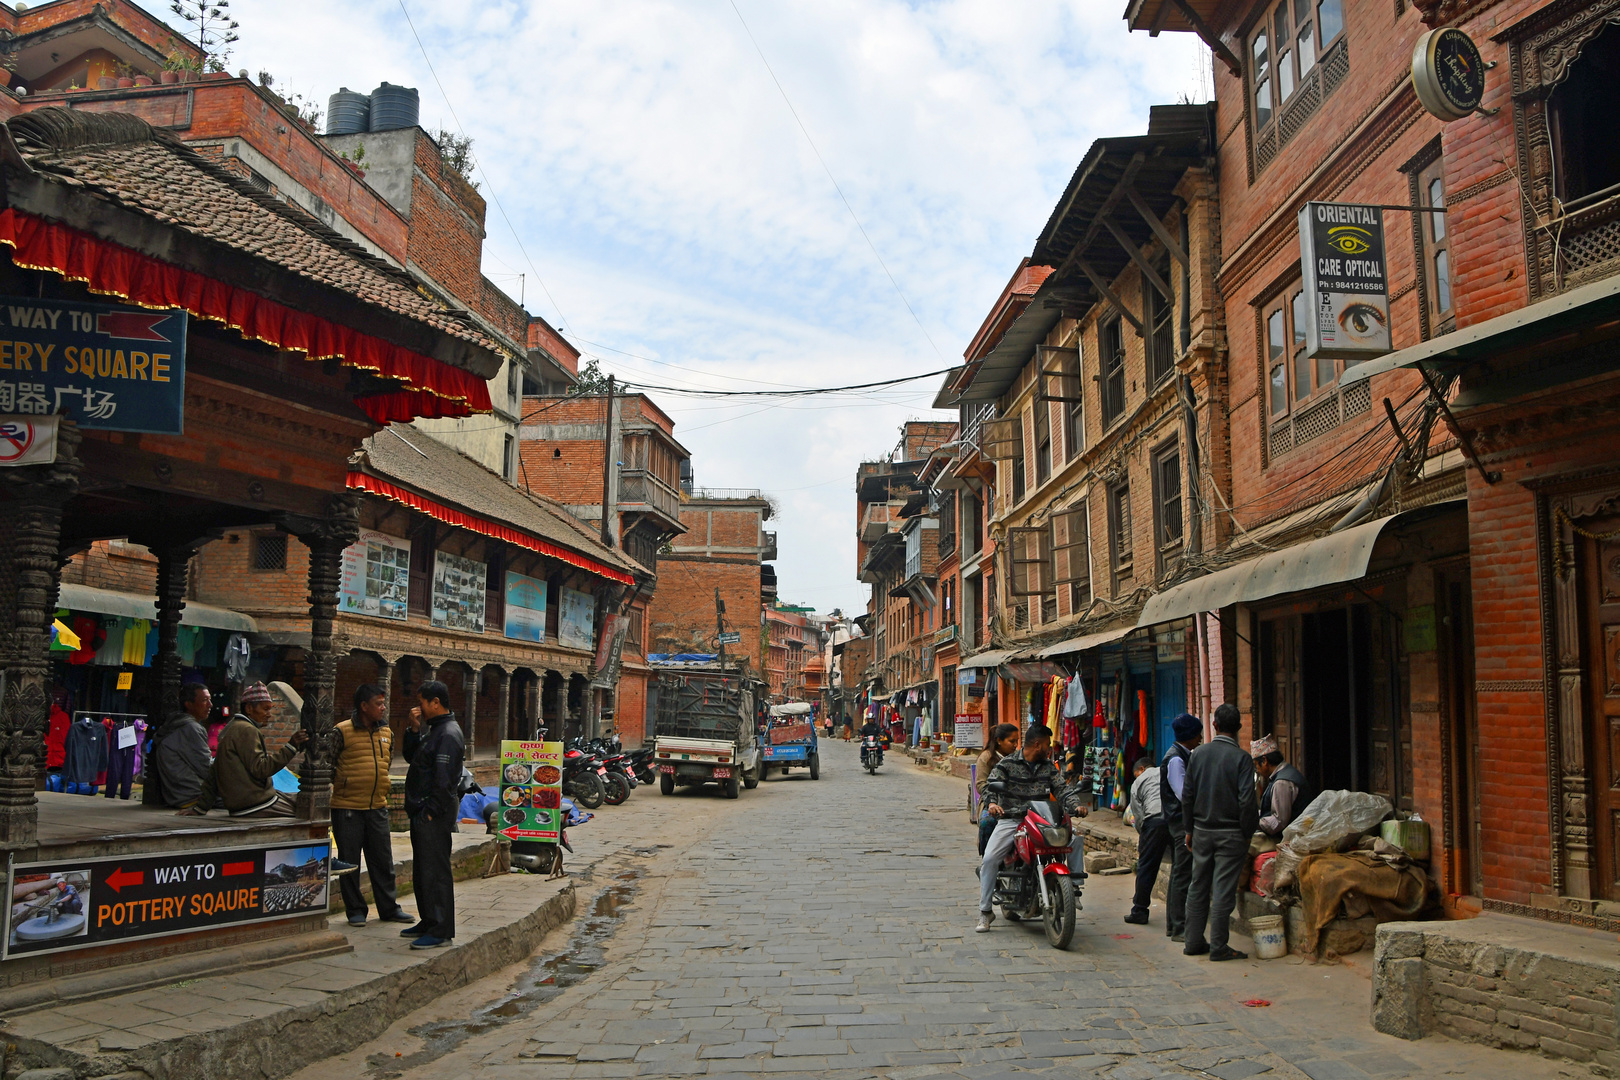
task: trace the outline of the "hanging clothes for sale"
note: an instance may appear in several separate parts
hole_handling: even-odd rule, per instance
[[[99,666],[119,667],[123,664],[125,630],[128,621],[120,617],[110,617],[101,623],[104,633],[102,646],[96,651],[92,664]]]
[[[148,666],[148,639],[151,629],[151,621],[144,619],[131,619],[125,630],[121,662],[126,665],[141,666]]]
[[[197,650],[202,636],[202,628],[193,626],[179,626],[177,630],[177,650],[182,667],[195,667]]]
[[[1089,710],[1083,675],[1076,674],[1066,683],[1062,714],[1065,718],[1076,718],[1085,716]]]
[[[98,651],[105,644],[107,635],[99,620],[88,616],[80,616],[72,620],[71,626],[80,643],[80,648],[69,655],[66,661],[71,665],[86,665],[92,663]]]
[[[71,722],[71,718],[61,706],[53,703],[50,710],[46,740],[46,765],[48,769],[61,769],[66,761],[66,739]]]
[[[65,760],[63,768],[64,779],[72,793],[94,794],[92,789],[107,766],[107,741],[106,732],[102,725],[88,714],[83,714],[70,723],[65,739]]]
[[[1138,745],[1144,748],[1148,745],[1148,734],[1149,730],[1148,717],[1147,696],[1145,690],[1137,690],[1138,706],[1138,723],[1137,727]]]
[[[224,650],[224,664],[228,678],[234,682],[240,682],[245,678],[251,655],[251,648],[246,638],[240,634],[232,634],[226,642]]]

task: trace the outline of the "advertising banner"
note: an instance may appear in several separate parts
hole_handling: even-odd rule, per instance
[[[200,851],[13,864],[8,873],[11,901],[5,917],[4,958],[72,949],[198,930],[229,924],[273,919],[327,911],[330,844],[322,842],[303,845]]]
[[[592,686],[610,688],[617,685],[621,667],[623,651],[629,628],[629,617],[618,614],[609,614],[604,617],[592,677]]]
[[[1349,204],[1309,202],[1300,210],[1299,221],[1304,295],[1308,311],[1304,321],[1308,356],[1361,361],[1391,352],[1389,306],[1382,212],[1377,207]]]
[[[0,414],[47,416],[62,413],[85,429],[182,434],[187,313],[181,309],[151,310],[135,307],[0,296]]]
[[[559,837],[561,828],[561,791],[563,746],[561,742],[502,741],[501,745],[500,834],[514,840],[556,843]]]
[[[488,573],[484,563],[440,551],[435,553],[435,565],[432,583],[431,622],[434,626],[478,633],[483,633]]]
[[[560,591],[558,639],[563,646],[583,650],[593,650],[595,646],[594,626],[595,600],[591,594],[566,588]]]
[[[546,640],[547,582],[509,571],[505,575],[505,616],[504,633],[506,637],[540,643]]]
[[[339,611],[347,613],[356,613],[402,621],[407,620],[411,544],[409,540],[362,528],[356,542],[344,550],[339,592]]]
[[[983,749],[985,745],[985,721],[982,716],[975,714],[959,714],[954,714],[954,727],[953,746],[958,748]]]

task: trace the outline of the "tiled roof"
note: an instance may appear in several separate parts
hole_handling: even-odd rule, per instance
[[[89,190],[101,198],[213,242],[243,251],[301,276],[494,353],[500,353],[495,343],[465,318],[421,294],[409,277],[298,208],[260,191],[215,162],[201,156],[172,135],[130,115],[47,108],[21,114],[7,122],[12,137],[29,166],[59,182]]]
[[[366,440],[362,449],[369,471],[478,516],[510,526],[538,538],[573,550],[629,574],[647,573],[619,550],[603,546],[598,532],[552,500],[513,487],[499,475],[450,446],[412,427],[389,427]]]

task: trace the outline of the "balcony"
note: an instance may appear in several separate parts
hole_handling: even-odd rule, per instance
[[[890,532],[896,520],[894,513],[888,503],[872,503],[867,506],[862,518],[860,529],[860,541],[867,543],[874,542]]]
[[[680,519],[680,496],[677,490],[650,471],[643,469],[622,469],[620,474],[619,509],[621,513],[644,513],[657,515],[670,531],[682,531]]]
[[[772,561],[778,559],[777,532],[765,531],[763,535],[763,543],[761,555],[761,561]]]

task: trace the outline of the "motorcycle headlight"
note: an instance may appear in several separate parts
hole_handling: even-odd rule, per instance
[[[1045,825],[1040,827],[1041,834],[1046,844],[1052,847],[1068,847],[1071,840],[1071,831],[1065,827]]]

